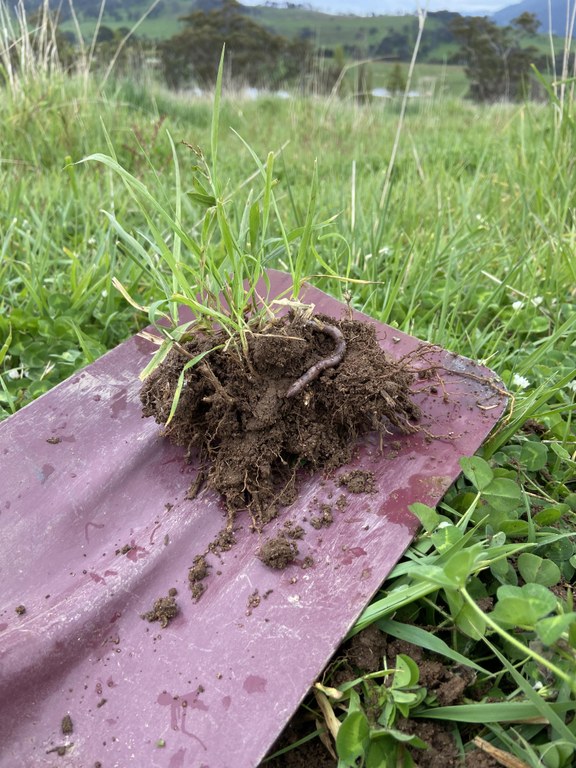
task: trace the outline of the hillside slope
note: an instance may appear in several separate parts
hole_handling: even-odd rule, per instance
[[[492,18],[497,23],[503,25],[509,24],[511,20],[518,17],[523,13],[530,13],[535,15],[541,22],[540,33],[545,34],[550,32],[561,37],[565,37],[567,27],[570,27],[570,6],[574,7],[574,3],[569,3],[565,0],[522,0],[522,2],[508,6],[493,14]],[[576,30],[572,29],[573,38]]]

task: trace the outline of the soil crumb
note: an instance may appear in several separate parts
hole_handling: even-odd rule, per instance
[[[192,596],[195,601],[199,600],[205,590],[205,586],[202,581],[207,577],[209,569],[208,563],[203,555],[198,555],[194,558],[193,565],[189,568],[188,575],[188,580]]]
[[[261,597],[257,588],[249,597],[247,602],[246,613],[247,616],[251,616],[253,609],[257,608],[260,604],[262,598]]]
[[[289,520],[284,523],[285,536],[294,540],[303,538],[305,533],[304,529],[301,525],[297,524]]]
[[[263,563],[271,568],[280,570],[285,568],[295,560],[298,555],[298,549],[296,543],[292,541],[288,541],[284,536],[280,535],[276,537],[268,540],[260,547],[257,556]]]
[[[73,733],[73,723],[70,715],[66,714],[62,719],[61,724],[61,730],[63,735],[68,735]]]
[[[179,614],[179,607],[175,598],[176,589],[171,588],[167,597],[159,597],[154,603],[152,610],[142,614],[142,618],[150,622],[158,621],[162,628],[166,628],[172,619],[173,619]]]
[[[46,749],[46,754],[56,753],[57,755],[61,757],[65,756],[68,748],[66,745],[60,745],[47,750]]]
[[[329,527],[333,521],[333,517],[331,505],[325,504],[320,505],[320,515],[314,516],[310,518],[310,525],[314,528],[318,530],[323,527]]]
[[[348,505],[348,501],[347,497],[343,494],[341,494],[338,498],[336,502],[336,507],[340,512],[344,512],[346,509]]]
[[[346,487],[349,492],[354,494],[369,493],[375,493],[377,489],[373,472],[362,470],[353,470],[339,476],[338,481],[338,485]]]
[[[20,616],[24,615],[26,612],[26,608],[24,605],[20,604],[15,608],[15,612]]]

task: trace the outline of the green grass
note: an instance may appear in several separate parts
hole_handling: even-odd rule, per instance
[[[477,668],[480,701],[501,707],[482,709],[481,724],[460,727],[464,745],[474,732],[535,767],[570,768],[575,752],[576,617],[569,586],[576,571],[575,403],[576,341],[576,191],[573,184],[576,125],[571,105],[478,106],[445,97],[409,101],[389,188],[384,187],[401,108],[395,101],[361,105],[336,99],[244,100],[225,93],[218,128],[218,190],[226,201],[225,216],[234,232],[242,232],[247,198],[228,195],[246,181],[270,152],[285,147],[274,161],[276,211],[269,207],[268,240],[257,254],[263,266],[289,267],[289,249],[277,247],[283,232],[302,233],[310,222],[310,190],[317,173],[314,222],[336,218],[300,251],[303,273],[329,275],[314,282],[339,298],[350,292],[353,305],[380,320],[472,358],[485,360],[515,392],[514,409],[474,460],[463,462],[463,473],[436,510],[416,506],[424,529],[353,631],[375,622],[387,633],[411,637],[452,663],[464,659]],[[215,145],[211,101],[178,98],[150,84],[110,83],[102,93],[94,77],[70,79],[36,74],[0,100],[3,141],[0,150],[0,407],[5,417],[136,331],[144,321],[113,287],[114,276],[140,305],[162,299],[145,261],[136,259],[130,242],[101,211],[106,209],[152,258],[161,241],[173,244],[175,212],[189,237],[197,235],[205,212],[199,199],[182,194],[192,189],[199,158],[180,141],[202,147],[210,163]],[[399,755],[407,744],[393,727],[397,713],[440,718],[449,723],[469,723],[479,702],[441,709],[421,687],[409,659],[387,687],[376,677],[340,692],[344,707],[335,710],[342,729],[337,745],[344,766],[360,755],[374,760],[384,742]],[[195,269],[198,258],[183,236],[174,253],[183,264]],[[113,153],[128,185],[111,162],[74,164],[91,155]],[[375,723],[366,703],[375,690],[382,701],[381,722]],[[151,196],[143,208],[130,192],[143,183]],[[256,177],[241,189],[257,196],[263,182]],[[477,604],[480,598],[493,599],[493,613],[484,614]],[[438,633],[416,634],[413,625],[438,627]],[[155,260],[160,279],[171,281],[171,272]],[[524,427],[530,418],[543,426],[537,433]],[[180,177],[178,182],[170,136],[174,142]],[[506,724],[507,717],[525,722]]]

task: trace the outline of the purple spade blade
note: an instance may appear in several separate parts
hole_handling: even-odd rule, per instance
[[[135,336],[0,425],[0,584],[0,766],[101,768],[225,768],[254,767],[262,759],[360,613],[408,546],[419,524],[407,508],[414,501],[435,505],[459,473],[459,458],[477,450],[505,408],[505,397],[480,380],[491,373],[464,358],[431,347],[428,358],[443,367],[443,389],[423,380],[416,385],[425,427],[444,438],[430,440],[424,433],[393,437],[394,445],[381,451],[376,438],[363,440],[352,463],[329,477],[317,476],[304,480],[299,497],[266,531],[266,537],[287,520],[309,519],[324,503],[334,509],[332,526],[317,530],[308,524],[298,560],[283,571],[269,570],[254,556],[260,541],[249,529],[249,519],[239,516],[236,546],[213,560],[205,595],[193,604],[188,588],[188,568],[222,528],[224,515],[219,497],[205,489],[192,501],[185,496],[197,469],[182,462],[182,452],[159,437],[157,424],[141,418],[138,373],[150,358],[151,344]],[[377,492],[347,496],[340,512],[338,477],[354,468],[373,472]],[[177,588],[180,613],[165,629],[140,617],[172,587]],[[418,340],[376,323],[381,344],[396,358],[418,347]],[[340,318],[345,306],[310,286],[301,297],[324,313]],[[288,276],[271,270],[272,291],[278,295],[290,285]],[[73,732],[62,733],[62,718],[69,714]],[[306,555],[313,559],[312,567],[302,568]]]

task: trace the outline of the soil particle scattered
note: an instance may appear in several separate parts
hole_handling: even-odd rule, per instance
[[[198,555],[194,558],[193,565],[189,568],[188,575],[188,580],[193,599],[197,601],[201,596],[206,588],[202,581],[208,576],[209,566],[203,555]]]
[[[373,472],[362,470],[353,470],[339,476],[338,481],[338,485],[345,486],[348,491],[353,494],[370,493],[375,493],[377,489],[376,486]]]
[[[228,551],[235,545],[236,541],[232,531],[226,528],[219,532],[219,533],[214,540],[208,547],[209,551],[217,554]]]
[[[280,535],[276,537],[268,540],[260,547],[257,556],[263,563],[271,568],[280,570],[285,568],[297,558],[298,550],[296,543],[292,541],[288,541],[284,536]]]
[[[46,442],[50,444],[58,444],[62,442],[62,438],[58,436],[54,436],[47,439]]]
[[[115,553],[117,555],[124,555],[129,553],[133,548],[134,547],[129,544],[125,544],[122,548],[116,550]]]
[[[247,602],[246,615],[248,616],[252,615],[252,610],[259,606],[262,599],[257,588],[249,597]]]
[[[335,505],[337,509],[341,512],[345,511],[348,505],[348,501],[347,497],[343,494],[341,494],[338,498]]]
[[[73,733],[73,723],[71,718],[69,714],[67,714],[62,718],[61,725],[61,730],[63,735],[68,735]]]
[[[67,751],[68,747],[67,745],[60,745],[52,748],[46,751],[46,754],[56,753],[57,755],[61,757],[65,756]]]
[[[314,566],[314,560],[311,556],[307,556],[303,559],[301,567],[302,569],[306,569],[310,568]]]
[[[26,609],[24,605],[20,604],[15,609],[16,614],[17,614],[20,616],[24,615],[26,613]]]
[[[103,698],[99,700],[96,706],[98,707],[96,708],[100,708],[103,706],[107,703],[107,699],[105,698]]]
[[[174,596],[169,594],[167,597],[160,597],[155,601],[152,609],[146,613],[142,614],[142,618],[150,622],[158,621],[162,628],[166,628],[172,619],[176,617],[179,612],[179,607]]]
[[[284,534],[289,538],[294,540],[301,539],[304,537],[305,532],[303,527],[289,520],[284,523]]]
[[[311,526],[318,530],[323,527],[328,527],[333,523],[333,518],[332,509],[330,505],[326,504],[322,504],[320,508],[321,515],[317,516],[310,517],[310,522]]]

